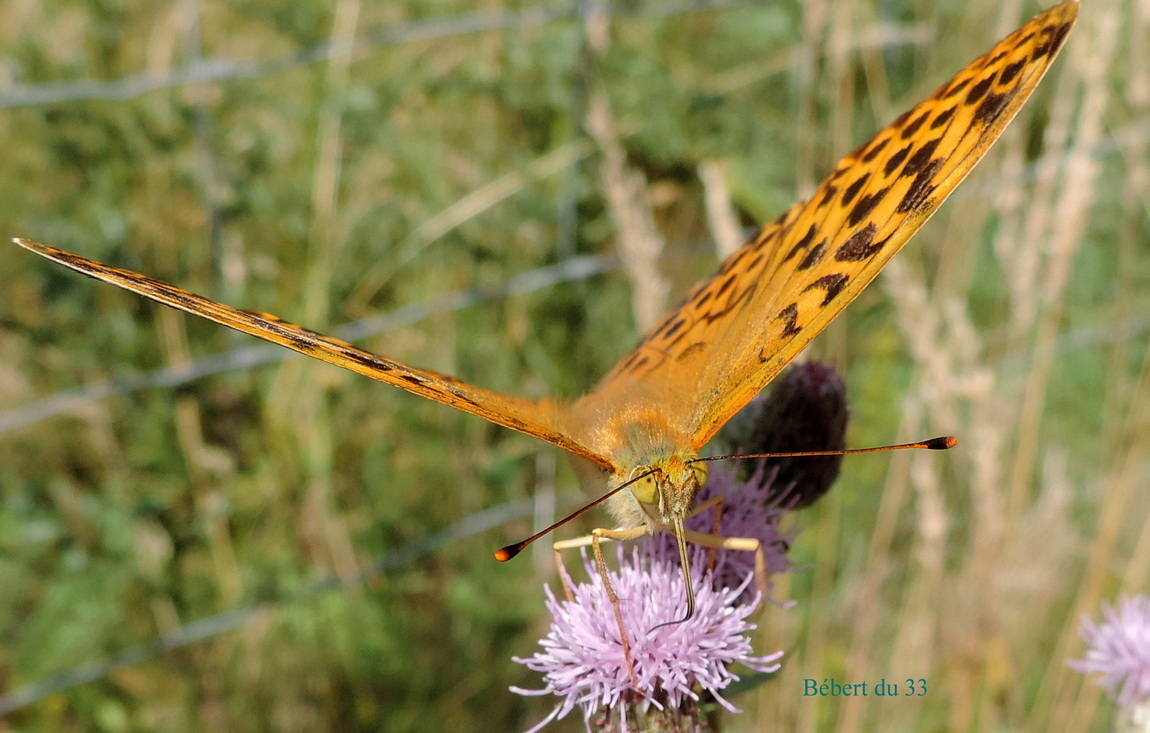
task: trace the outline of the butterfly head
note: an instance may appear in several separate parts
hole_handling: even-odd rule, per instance
[[[654,628],[685,622],[693,616],[695,603],[685,539],[684,521],[691,512],[695,496],[707,480],[707,463],[695,460],[696,456],[671,454],[649,465],[637,467],[631,473],[630,491],[619,494],[631,514],[638,509],[642,517],[622,517],[616,506],[609,507],[621,521],[632,521],[632,526],[646,526],[649,533],[661,529],[671,532],[675,537],[679,552],[686,594],[686,612],[682,619],[661,624]]]
[[[632,470],[631,477],[640,476],[628,489],[642,513],[641,521],[652,530],[663,529],[674,531],[676,524],[682,522],[690,512],[695,496],[705,483],[707,476],[707,465],[702,462],[692,462],[690,457],[671,455],[649,466],[641,466]]]

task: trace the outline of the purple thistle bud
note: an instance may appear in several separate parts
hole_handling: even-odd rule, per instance
[[[773,382],[769,390],[757,396],[729,421],[718,436],[732,453],[771,453],[845,449],[845,434],[849,416],[844,382],[832,367],[814,361],[791,366]],[[742,464],[740,478],[745,478],[756,464],[765,464],[769,472],[777,468],[774,484],[777,494],[786,493],[791,508],[803,508],[811,505],[826,493],[840,472],[843,456],[819,456],[748,460]]]
[[[1115,697],[1120,707],[1129,708],[1150,704],[1150,596],[1122,597],[1117,608],[1103,604],[1104,622],[1097,624],[1084,614],[1080,626],[1080,634],[1088,646],[1085,659],[1068,661],[1069,666],[1082,673],[1101,673],[1097,683]]]
[[[630,646],[636,686],[630,677],[614,612],[594,562],[582,555],[589,581],[573,586],[574,601],[561,600],[547,587],[547,607],[554,619],[541,645],[543,649],[531,657],[514,659],[545,676],[543,690],[511,689],[522,695],[554,694],[563,698],[551,715],[533,731],[581,706],[589,730],[606,731],[644,729],[657,719],[671,730],[689,730],[702,721],[699,704],[711,697],[729,711],[738,711],[720,692],[739,677],[729,669],[735,661],[757,672],[775,672],[782,652],[755,657],[747,633],[756,627],[748,620],[763,601],[754,590],[754,553],[718,550],[713,571],[708,571],[709,548],[689,546],[696,605],[694,616],[682,623],[670,623],[683,617],[686,596],[673,538],[664,531],[626,552],[619,546],[619,570],[609,572]],[[762,469],[745,486],[735,483],[735,467],[718,465],[697,500],[703,501],[716,493],[724,497],[719,535],[758,538],[763,546],[769,572],[784,572],[789,566],[784,553],[794,535],[780,532],[777,525],[785,510],[767,500],[770,482],[762,480]],[[690,527],[701,532],[713,531],[713,510],[687,520]]]

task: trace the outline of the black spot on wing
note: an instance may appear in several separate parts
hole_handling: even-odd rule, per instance
[[[989,94],[979,105],[974,114],[974,119],[978,122],[986,124],[998,117],[1003,110],[1014,97],[1014,91],[1000,94]]]
[[[832,182],[836,181],[844,175],[854,169],[853,166],[847,165],[839,165],[826,180],[825,182]]]
[[[855,197],[865,185],[870,176],[870,172],[863,174],[849,186],[843,194],[842,201],[843,206],[849,206]]]
[[[659,341],[668,344],[673,344],[681,334],[684,328],[688,323],[688,319],[684,316],[679,314],[683,311],[675,311],[668,315],[651,333],[645,342]],[[701,308],[695,308],[696,312],[702,310]]]
[[[890,137],[884,137],[880,139],[873,141],[860,160],[864,163],[869,163],[873,161],[884,148],[890,143]]]
[[[716,297],[720,297],[730,290],[738,280],[738,274],[729,274],[723,279],[716,292]]]
[[[805,235],[794,245],[784,258],[783,262],[788,262],[811,245],[817,233],[817,229],[816,225],[812,224]]]
[[[725,275],[738,266],[745,257],[750,256],[750,249],[745,246],[738,249],[721,264],[719,269],[715,275],[719,276]]]
[[[793,302],[776,314],[776,318],[783,321],[784,326],[781,337],[786,338],[794,337],[801,332],[801,328],[797,327],[798,311],[797,303]]]
[[[804,289],[803,293],[813,290],[820,289],[824,291],[824,298],[821,305],[825,307],[833,301],[849,281],[849,276],[843,273],[834,273],[820,278],[812,283]]]
[[[895,129],[900,128],[906,121],[910,117],[914,110],[912,109],[907,111],[903,113],[891,123],[890,128]]]
[[[907,125],[901,132],[901,138],[906,140],[912,137],[918,132],[919,128],[923,125],[930,114],[928,110],[920,115]]]
[[[922,208],[937,188],[933,183],[935,177],[943,165],[943,159],[935,159],[921,169],[902,200],[896,208],[897,213],[905,214]]]
[[[998,64],[1009,52],[1009,50],[1002,50],[997,53],[986,61],[982,66],[994,66]]]
[[[810,251],[800,264],[797,266],[797,270],[802,271],[808,270],[820,261],[825,253],[827,248],[827,242],[825,239],[814,247]]]
[[[794,222],[787,223],[784,220],[786,213],[775,220],[775,221],[759,230],[754,237],[749,248],[757,253],[765,252],[770,247],[781,245],[786,232],[789,232]]]
[[[930,129],[934,130],[947,124],[953,117],[957,109],[955,106],[951,106],[939,113],[931,123],[930,125]]]
[[[1071,28],[1071,24],[1067,23],[1055,27],[1042,30],[1043,40],[1035,50],[1033,58],[1037,59],[1049,55],[1059,48],[1060,48]]]
[[[703,342],[694,342],[685,348],[676,356],[676,360],[679,361],[687,359],[696,353],[704,350],[707,348],[707,344]]]
[[[847,218],[848,225],[852,227],[856,226],[872,212],[875,207],[890,191],[890,187],[886,187],[874,193],[863,197],[855,204]]]
[[[825,182],[823,185],[823,193],[819,200],[816,203],[816,208],[823,208],[838,194],[838,186]]]
[[[923,144],[908,161],[902,172],[902,176],[906,176],[918,174],[931,160],[934,152],[937,148],[940,142],[941,138],[937,138]]]
[[[731,291],[725,303],[716,300],[712,310],[700,313],[701,320],[710,323],[722,318],[744,306],[753,298],[758,288],[758,282],[751,278],[744,278],[746,287],[740,290],[736,289]],[[720,295],[726,293],[729,288],[725,287],[720,290]],[[738,281],[736,277],[732,275],[732,279]]]
[[[905,160],[907,156],[913,148],[913,144],[908,144],[893,155],[886,163],[884,167],[884,174],[888,176],[893,174]]]
[[[687,325],[687,321],[684,317],[679,317],[665,329],[664,329],[660,336],[665,339],[672,339]]]
[[[1023,59],[1007,65],[1003,70],[1000,76],[1000,83],[1004,85],[1010,84],[1017,76],[1027,64],[1027,61]]]
[[[969,85],[971,81],[971,77],[964,77],[964,78],[954,81],[946,90],[944,98],[951,99],[955,97]]]
[[[647,366],[651,363],[650,357],[646,354],[642,352],[635,352],[625,360],[621,368],[624,373],[636,373],[644,371]]]
[[[874,243],[874,237],[878,230],[874,223],[870,223],[855,233],[835,251],[835,260],[842,262],[857,262],[867,260],[879,251],[885,245],[885,241]]]
[[[978,103],[987,93],[993,84],[995,75],[993,74],[983,78],[976,84],[972,87],[966,98],[965,103],[971,105]]]

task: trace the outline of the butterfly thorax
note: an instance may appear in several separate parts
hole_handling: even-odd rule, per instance
[[[706,480],[706,464],[692,461],[698,457],[689,437],[667,420],[667,406],[660,401],[645,400],[641,385],[625,394],[615,391],[608,394],[591,393],[577,403],[571,411],[584,443],[601,455],[610,457],[614,469],[606,472],[595,470],[579,471],[585,487],[592,495],[600,495],[629,481],[635,482],[608,500],[607,507],[620,530],[644,526],[650,531],[669,529],[675,520],[681,521],[690,512],[694,497]]]

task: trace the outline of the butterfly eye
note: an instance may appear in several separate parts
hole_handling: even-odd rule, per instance
[[[708,468],[707,463],[703,462],[690,463],[690,469],[694,474],[699,488],[703,487],[706,483],[708,476]]]
[[[658,500],[658,492],[656,483],[653,475],[647,475],[631,485],[631,492],[639,502],[646,504],[656,504]]]

